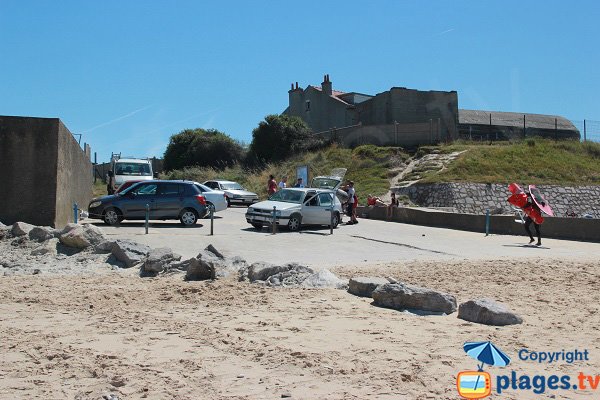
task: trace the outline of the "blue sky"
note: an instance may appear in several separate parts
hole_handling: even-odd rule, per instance
[[[600,120],[600,56],[597,47],[600,36],[600,3],[595,1],[369,1],[98,1],[30,1],[0,0],[0,115],[58,117],[96,151],[100,162],[108,159],[112,151],[138,156],[161,156],[171,135],[187,128],[216,128],[239,140],[250,143],[252,130],[268,114],[279,113],[287,107],[290,83],[319,85],[327,72],[336,90],[375,94],[396,86],[425,90],[458,90],[459,108],[556,114],[575,120]]]

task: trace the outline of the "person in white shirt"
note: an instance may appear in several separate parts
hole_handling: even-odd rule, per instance
[[[287,186],[287,176],[283,176],[278,184],[278,187],[281,188],[286,188]]]

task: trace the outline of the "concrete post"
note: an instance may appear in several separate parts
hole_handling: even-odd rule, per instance
[[[273,206],[272,219],[272,233],[273,235],[276,234],[276,206]]]
[[[145,234],[148,234],[149,218],[149,204],[146,204],[145,207]]]

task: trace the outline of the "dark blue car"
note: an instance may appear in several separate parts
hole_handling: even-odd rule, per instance
[[[120,193],[93,199],[90,203],[88,209],[90,218],[102,219],[108,225],[114,225],[124,220],[144,220],[146,215],[146,205],[149,209],[149,219],[158,220],[179,219],[183,225],[190,226],[195,224],[199,218],[203,218],[208,212],[205,198],[193,182],[187,181],[176,181],[154,180],[140,182]]]

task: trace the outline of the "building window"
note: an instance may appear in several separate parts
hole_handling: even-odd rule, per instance
[[[310,111],[310,100],[306,100],[305,103],[305,111]]]

